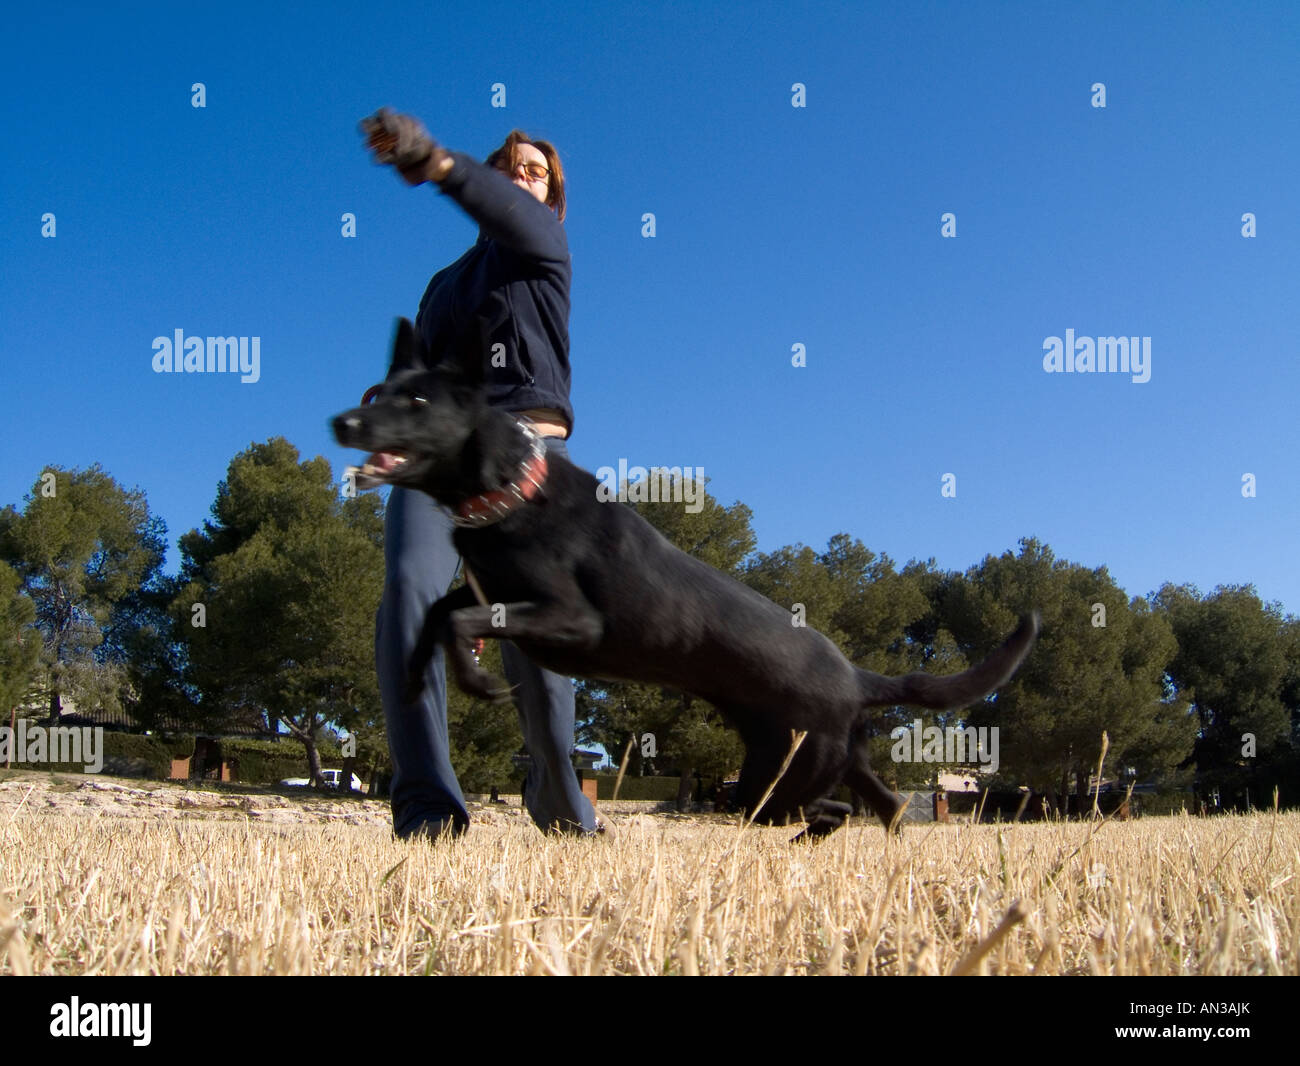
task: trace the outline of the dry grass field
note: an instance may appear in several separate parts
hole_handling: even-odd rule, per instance
[[[596,840],[544,838],[517,808],[477,809],[472,833],[455,843],[394,842],[382,803],[257,800],[148,782],[112,784],[32,774],[0,778],[0,974],[949,974],[1297,974],[1300,966],[1300,813],[1155,818],[1099,824],[908,826],[900,840],[857,820],[818,845],[789,845],[793,830],[739,826],[740,822],[607,812],[614,832]]]

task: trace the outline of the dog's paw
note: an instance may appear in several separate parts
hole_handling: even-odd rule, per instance
[[[461,671],[458,677],[461,688],[468,694],[493,703],[502,703],[508,701],[513,695],[514,687],[504,680],[480,669]]]
[[[805,844],[818,843],[840,827],[842,823],[836,820],[819,819],[811,823],[803,830],[790,840],[790,843],[798,843]]]
[[[492,678],[480,693],[480,697],[495,704],[502,704],[511,702],[517,690],[517,686],[513,686],[499,679]]]

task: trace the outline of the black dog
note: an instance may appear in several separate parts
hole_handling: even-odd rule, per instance
[[[735,799],[752,813],[789,755],[794,729],[808,734],[756,819],[769,823],[806,818],[808,835],[820,836],[840,826],[851,808],[828,797],[843,782],[863,798],[888,828],[904,803],[875,775],[868,763],[866,738],[871,706],[910,704],[937,709],[966,707],[1011,677],[1035,640],[1039,622],[1035,612],[984,662],[958,675],[885,677],[853,666],[831,641],[813,629],[792,626],[791,613],[719,571],[682,553],[628,507],[598,501],[596,478],[559,457],[544,457],[540,442],[515,418],[486,404],[475,367],[426,369],[422,345],[407,319],[400,320],[389,379],[374,403],[340,414],[332,422],[339,443],[377,453],[361,472],[369,480],[423,491],[460,515],[454,542],[486,601],[480,603],[470,583],[431,605],[409,670],[407,698],[414,699],[435,646],[443,644],[463,690],[486,699],[507,699],[508,689],[476,664],[470,648],[475,638],[508,638],[544,668],[564,675],[655,683],[690,693],[714,704],[742,736],[747,750]]]

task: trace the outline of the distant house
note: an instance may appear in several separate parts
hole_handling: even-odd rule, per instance
[[[570,753],[583,792],[593,804],[597,799],[597,784],[594,774],[597,765],[605,759],[604,753],[575,749]],[[513,765],[526,772],[531,763],[531,756],[524,750],[512,756]],[[497,797],[497,790],[494,786],[493,799]]]
[[[600,752],[586,751],[575,748],[571,753],[575,768],[581,778],[581,772],[585,771],[594,772],[598,764],[604,760],[605,756]],[[519,769],[526,770],[531,764],[531,757],[526,751],[522,750],[511,757],[514,765]]]
[[[199,779],[230,782],[239,780],[239,760],[222,752],[222,740],[281,740],[290,738],[269,728],[263,715],[255,714],[208,727],[165,717],[156,720],[153,729],[145,729],[123,710],[112,711],[103,708],[81,709],[71,697],[60,696],[61,707],[57,722],[50,723],[48,698],[31,701],[15,709],[14,716],[63,727],[97,727],[113,733],[162,734],[177,736],[194,735],[194,750],[184,757],[172,758],[169,777],[176,780]]]
[[[165,734],[193,734],[214,738],[283,740],[291,737],[268,726],[264,715],[256,713],[218,723],[203,725],[163,716],[156,721],[153,729],[146,729],[123,710],[112,711],[100,708],[82,710],[73,699],[63,696],[61,700],[62,707],[57,724],[72,726],[98,726],[110,731],[141,733],[155,732]],[[48,701],[19,708],[18,715],[48,721]]]

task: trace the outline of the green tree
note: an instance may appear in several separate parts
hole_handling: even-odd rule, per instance
[[[26,703],[31,697],[36,686],[40,662],[41,636],[35,625],[36,609],[30,598],[21,591],[19,575],[7,564],[0,561],[0,709],[1,725],[7,725],[9,712]]]
[[[1300,802],[1300,618],[1289,615],[1282,627],[1284,654],[1287,665],[1281,688],[1280,696],[1289,716],[1290,726],[1289,745],[1279,750],[1273,765],[1285,802],[1292,806]]]
[[[1013,629],[1018,615],[1037,607],[1044,623],[1038,641],[1013,680],[996,695],[966,712],[966,724],[999,727],[1002,777],[1044,791],[1054,803],[1073,779],[1080,799],[1086,795],[1090,775],[1095,769],[1103,729],[1109,738],[1108,768],[1132,767],[1141,777],[1168,777],[1191,751],[1195,727],[1185,702],[1167,690],[1164,671],[1178,649],[1167,621],[1140,597],[1130,601],[1104,568],[1090,569],[1055,558],[1050,548],[1031,538],[1022,540],[1020,555],[990,556],[962,577],[953,576],[938,589],[939,611],[971,662],[984,658]]]
[[[614,765],[621,765],[624,749],[629,752],[627,773],[635,777],[655,772],[659,763],[658,736],[666,733],[668,724],[681,707],[680,694],[650,685],[581,679],[576,682],[576,712],[579,742],[604,746]]]
[[[1300,681],[1297,677],[1295,619],[1285,619],[1279,605],[1262,603],[1253,586],[1225,586],[1202,598],[1194,587],[1166,584],[1158,593],[1155,601],[1168,618],[1179,647],[1167,671],[1173,685],[1192,704],[1199,729],[1194,749],[1198,781],[1202,788],[1216,788],[1244,803],[1246,791],[1258,777],[1260,766],[1287,765],[1293,760],[1292,729]],[[1273,781],[1271,776],[1252,790],[1251,803],[1265,803]]]
[[[139,727],[146,730],[161,730],[182,723],[187,727],[201,727],[201,716],[196,693],[186,678],[185,647],[178,637],[178,625],[170,607],[181,589],[175,576],[157,575],[119,602],[112,613],[103,646],[107,655],[125,671],[126,682],[123,691],[122,702],[129,718]]]
[[[297,449],[281,437],[248,448],[233,459],[212,508],[212,520],[182,537],[181,587],[172,607],[186,650],[189,676],[208,721],[280,722],[304,745],[311,779],[319,783],[321,766],[316,740],[328,723],[356,734],[383,731],[373,656],[374,620],[383,582],[382,529],[379,501],[368,495],[339,499],[328,462],[321,457],[299,463]]]
[[[51,720],[62,714],[64,696],[84,707],[118,711],[128,678],[121,660],[104,641],[120,605],[158,575],[165,553],[165,525],[149,513],[145,497],[139,489],[124,490],[97,465],[85,470],[47,469],[28,494],[21,514],[11,505],[0,511],[0,559],[12,566],[36,609],[36,622],[43,636],[41,661]]]

